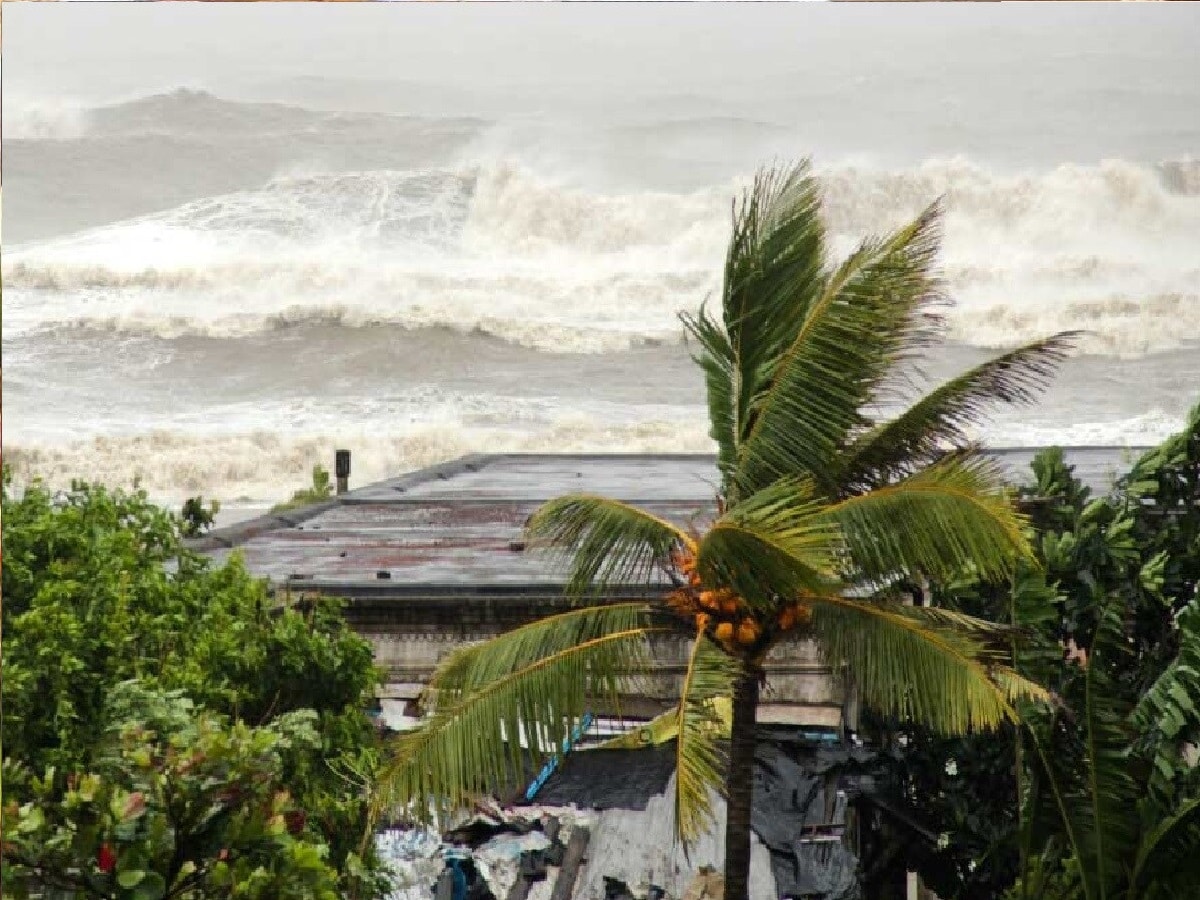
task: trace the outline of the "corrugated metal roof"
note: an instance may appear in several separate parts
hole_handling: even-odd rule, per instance
[[[250,571],[278,583],[294,581],[298,589],[403,593],[419,588],[512,589],[520,584],[554,588],[562,581],[545,556],[520,549],[524,522],[541,502],[564,493],[580,491],[605,495],[637,504],[673,522],[702,524],[711,514],[717,479],[714,457],[698,455],[477,455],[364,487],[308,509],[256,519],[210,533],[192,546],[221,560],[235,549],[243,554]],[[1112,474],[1123,469],[1121,448],[1069,448],[1068,457],[1085,481],[1101,491]],[[1028,463],[1037,449],[999,450],[994,453],[1015,478],[1027,479]]]
[[[214,532],[195,545],[220,560],[235,549],[243,553],[250,571],[276,582],[296,581],[298,587],[331,588],[359,585],[379,589],[423,586],[558,585],[562,578],[544,555],[523,550],[523,524],[543,501],[565,493],[584,490],[632,502],[679,524],[701,523],[711,515],[716,473],[711,456],[529,456],[497,455],[471,457],[351,491],[330,503],[287,514],[265,517]]]

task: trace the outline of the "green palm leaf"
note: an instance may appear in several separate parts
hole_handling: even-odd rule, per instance
[[[1114,898],[1130,886],[1129,879],[1140,841],[1138,781],[1132,770],[1137,765],[1128,752],[1133,735],[1127,723],[1131,706],[1115,688],[1114,676],[1123,666],[1125,639],[1116,603],[1110,602],[1100,610],[1097,628],[1083,668],[1081,700],[1078,717],[1082,754],[1056,752],[1056,734],[1043,728],[1029,728],[1041,774],[1052,794],[1073,854],[1068,871],[1080,896],[1092,900]]]
[[[767,607],[780,595],[792,595],[801,591],[818,592],[832,588],[842,546],[838,526],[825,514],[825,504],[814,497],[811,481],[804,479],[786,479],[755,493],[724,513],[705,534],[697,549],[697,567],[706,584],[728,586],[754,606]]]
[[[710,435],[717,445],[717,462],[723,481],[729,481],[735,473],[738,447],[741,430],[739,424],[739,392],[742,381],[733,348],[720,324],[709,315],[704,304],[696,314],[681,313],[680,318],[689,337],[700,345],[700,351],[691,356],[703,372],[707,391],[710,425]]]
[[[1013,508],[995,462],[969,452],[952,455],[897,483],[832,504],[825,513],[838,525],[849,552],[853,576],[870,582],[901,575],[950,579],[971,569],[989,578],[1011,575],[1017,562],[1033,555],[1024,532],[1025,519]]]
[[[807,598],[813,605],[813,635],[831,666],[846,666],[865,703],[885,714],[915,721],[947,734],[960,734],[975,730],[991,728],[1017,719],[1013,703],[1019,698],[1043,699],[1046,692],[1001,665],[1002,655],[964,633],[946,628],[942,615],[930,615],[928,610],[893,603],[824,596]]]
[[[396,739],[393,756],[380,775],[374,809],[376,816],[396,810],[417,821],[431,822],[480,795],[509,792],[554,754],[593,701],[603,698],[615,703],[621,686],[647,665],[645,642],[652,630],[641,623],[642,612],[635,603],[585,609],[526,626],[516,638],[511,633],[451,656],[431,682],[432,717],[419,728]],[[488,659],[493,642],[500,662]],[[544,651],[534,649],[539,637],[544,640]]]
[[[1086,769],[1085,792],[1074,805],[1074,816],[1085,816],[1085,827],[1078,829],[1087,837],[1082,843],[1083,871],[1094,880],[1092,896],[1102,898],[1114,895],[1116,888],[1127,875],[1123,868],[1138,840],[1136,813],[1139,790],[1129,768],[1129,747],[1131,734],[1126,722],[1130,709],[1114,688],[1107,670],[1119,671],[1126,652],[1124,628],[1114,602],[1100,611],[1098,627],[1085,670],[1085,698],[1083,718]]]
[[[935,206],[884,241],[866,243],[829,278],[821,296],[806,309],[805,319],[783,354],[772,364],[767,387],[756,398],[743,426],[734,490],[744,497],[784,476],[809,475],[829,494],[837,494],[833,464],[851,431],[868,425],[861,409],[896,362],[913,349],[925,329],[921,311],[941,296],[932,270],[938,244],[938,212]]]
[[[760,375],[786,350],[822,289],[825,233],[820,217],[820,191],[806,160],[791,166],[760,170],[736,212],[724,275],[722,297],[723,324],[743,382],[737,400],[743,413],[760,385]]]
[[[1067,332],[1026,345],[981,364],[933,390],[895,419],[875,427],[857,438],[846,451],[841,478],[844,489],[854,490],[880,486],[933,462],[945,453],[946,445],[961,447],[969,443],[966,427],[978,422],[982,414],[995,403],[1030,403],[1048,381],[1057,366],[1065,357],[1077,333]]]
[[[713,820],[709,791],[723,791],[727,760],[721,744],[725,724],[711,701],[731,696],[734,681],[740,673],[740,665],[699,631],[693,645],[676,712],[676,771],[675,836],[687,846],[708,829]]]
[[[556,551],[559,563],[568,570],[567,593],[573,596],[602,595],[612,585],[649,584],[657,566],[664,565],[675,546],[692,546],[692,539],[676,526],[632,505],[604,497],[584,494],[571,494],[546,502],[533,514],[526,528],[531,543]]]
[[[648,601],[639,600],[575,608],[522,625],[488,640],[462,646],[441,661],[429,684],[430,700],[455,702],[473,691],[535,664],[551,656],[608,635],[650,626],[653,613]]]
[[[761,170],[735,210],[732,233],[726,260],[721,299],[722,322],[718,323],[703,307],[697,315],[680,314],[686,330],[702,349],[695,357],[705,374],[713,436],[718,445],[718,463],[725,483],[730,484],[736,469],[738,448],[746,432],[753,404],[768,384],[777,361],[801,327],[808,310],[823,289],[825,231],[819,216],[820,202],[818,187],[806,159],[792,166]]]

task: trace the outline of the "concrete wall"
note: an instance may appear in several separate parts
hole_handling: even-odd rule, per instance
[[[416,698],[442,658],[464,644],[486,640],[550,610],[537,608],[547,604],[537,598],[499,603],[491,599],[443,597],[440,601],[429,598],[422,602],[393,601],[391,616],[380,601],[347,610],[350,623],[373,644],[377,664],[387,672],[387,683],[381,696],[395,713]],[[762,692],[761,722],[840,728],[843,722],[844,693],[839,679],[824,665],[811,641],[793,640],[779,643],[766,660],[767,682]],[[634,717],[650,717],[662,711],[676,699],[687,665],[690,641],[673,635],[653,638],[651,644],[652,668],[630,683],[628,695],[622,700],[620,713]]]

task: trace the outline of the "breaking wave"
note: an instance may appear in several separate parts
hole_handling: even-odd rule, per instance
[[[239,335],[309,320],[482,331],[536,349],[598,352],[681,338],[676,315],[717,291],[735,182],[684,193],[642,191],[603,193],[561,183],[512,164],[456,168],[280,176],[263,187],[187,203],[172,210],[10,250],[5,254],[6,330],[27,331],[77,324],[162,334]],[[945,204],[943,264],[958,306],[948,316],[949,338],[972,346],[1005,347],[1063,329],[1088,329],[1084,351],[1130,357],[1200,341],[1200,164],[1185,160],[1154,167],[1119,161],[1007,176],[958,158],[899,172],[839,166],[821,170],[833,251],[844,253],[863,235],[897,225],[939,196]]]
[[[702,409],[696,408],[688,418],[650,419],[619,424],[586,414],[564,415],[538,425],[525,422],[473,425],[463,421],[429,422],[397,428],[365,428],[348,424],[310,431],[250,430],[225,433],[158,429],[127,435],[105,435],[63,442],[12,442],[4,450],[18,486],[37,476],[54,489],[67,488],[75,478],[128,487],[136,481],[159,501],[177,504],[196,493],[221,499],[224,505],[268,505],[283,500],[308,481],[313,464],[331,462],[335,449],[349,447],[353,450],[354,483],[362,485],[476,452],[531,452],[714,453]],[[980,440],[993,447],[1081,446],[1149,446],[1161,441],[1181,427],[1181,419],[1156,410],[1130,419],[1067,425],[1007,423],[980,433]]]
[[[197,493],[243,504],[280,502],[308,482],[314,463],[329,465],[337,448],[352,447],[355,484],[361,485],[475,452],[712,452],[712,445],[703,421],[690,428],[675,422],[651,422],[614,426],[580,416],[563,418],[543,428],[529,430],[495,427],[465,427],[460,423],[430,424],[391,433],[346,428],[335,433],[283,434],[274,430],[205,435],[175,431],[154,431],[127,436],[100,436],[72,442],[5,446],[5,457],[19,486],[36,476],[54,489],[68,488],[72,479],[97,481],[116,487],[138,483],[161,502],[177,503]]]

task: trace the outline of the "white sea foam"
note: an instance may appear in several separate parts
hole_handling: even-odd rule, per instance
[[[604,352],[645,342],[679,339],[677,316],[717,290],[735,182],[688,193],[636,192],[602,194],[561,183],[509,165],[444,170],[283,176],[260,189],[193,202],[166,212],[8,251],[5,258],[6,330],[12,334],[71,323],[172,335],[192,333],[233,336],[315,318],[357,326],[379,323],[479,330],[537,349]],[[949,160],[897,173],[852,166],[821,171],[834,251],[845,252],[859,237],[899,223],[941,195],[946,206],[943,264],[958,304],[948,318],[950,338],[969,344],[1001,348],[1063,329],[1089,329],[1083,350],[1128,357],[1200,341],[1200,195],[1170,188],[1153,168],[1116,161],[1093,167],[1063,166],[1042,174],[1001,175],[964,160]]]
[[[1134,417],[1091,421],[1057,422],[1025,414],[1010,413],[998,415],[987,426],[978,428],[974,436],[988,447],[999,448],[1059,446],[1140,447],[1157,445],[1184,427],[1184,417],[1155,408]]]
[[[343,427],[335,431],[297,432],[259,431],[201,435],[191,431],[151,431],[125,436],[101,436],[63,443],[8,444],[5,449],[6,462],[12,464],[16,481],[23,484],[35,475],[58,489],[79,478],[128,487],[136,479],[158,500],[177,504],[189,495],[201,494],[227,502],[272,503],[286,499],[292,491],[307,484],[313,464],[330,465],[336,448],[352,448],[355,484],[364,484],[475,452],[711,452],[706,423],[685,427],[675,422],[648,422],[618,427],[583,417],[565,417],[544,428],[471,427],[456,423],[385,429]]]
[[[495,412],[493,403],[479,403],[494,410],[473,420],[470,415],[404,423],[384,419],[375,427],[366,427],[364,416],[329,422],[315,416],[300,426],[225,431],[182,420],[177,429],[149,429],[130,434],[98,435],[83,440],[13,440],[4,448],[18,485],[37,475],[54,488],[67,487],[76,477],[128,488],[136,478],[157,500],[178,505],[187,496],[202,494],[227,504],[256,506],[278,502],[308,482],[313,464],[329,465],[337,448],[352,448],[355,484],[366,484],[474,452],[646,452],[710,453],[714,451],[702,409],[677,410],[664,417],[646,409],[643,421],[629,415],[624,422],[584,413],[567,414],[547,407],[545,417],[535,414],[524,420]],[[1076,423],[1002,421],[979,431],[977,438],[992,448],[1056,445],[1145,446],[1158,443],[1182,427],[1180,418],[1155,410],[1132,419]]]
[[[88,108],[83,104],[65,99],[35,98],[6,93],[4,99],[3,138],[12,140],[23,139],[56,140],[78,138],[87,133],[90,114]]]

